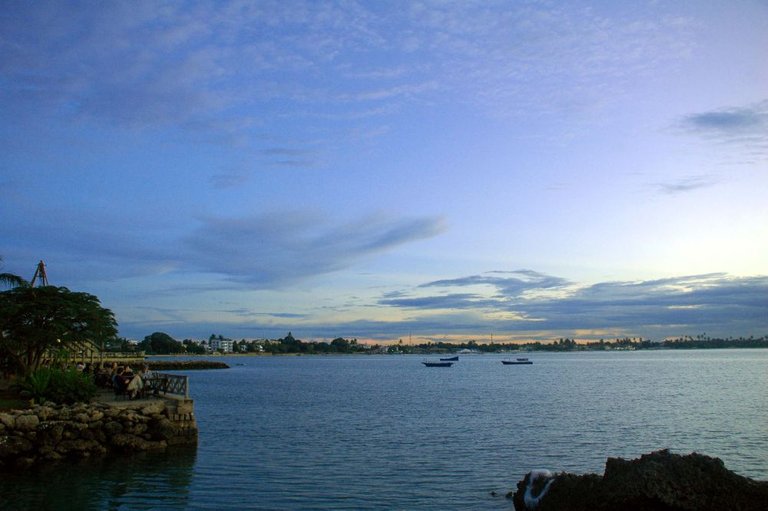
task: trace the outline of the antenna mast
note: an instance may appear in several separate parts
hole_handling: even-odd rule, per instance
[[[34,287],[37,279],[40,278],[40,286],[49,286],[45,267],[45,263],[41,259],[38,264],[33,277],[31,281],[31,286]]]

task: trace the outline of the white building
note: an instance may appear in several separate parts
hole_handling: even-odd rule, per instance
[[[229,353],[233,352],[233,345],[234,341],[230,339],[222,339],[214,338],[209,341],[209,349],[212,351],[216,351],[220,350],[225,353]]]

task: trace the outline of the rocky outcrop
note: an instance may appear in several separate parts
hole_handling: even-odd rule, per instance
[[[667,449],[644,455],[634,460],[626,460],[619,458],[608,458],[603,477],[595,474],[577,475],[562,473],[553,475],[545,471],[532,471],[518,485],[512,497],[516,511],[532,510],[541,511],[617,511],[621,510],[668,511],[722,511],[726,510],[761,511],[768,509],[768,482],[756,481],[736,474],[726,468],[721,460],[696,453],[685,455],[672,454]]]
[[[75,459],[103,456],[118,452],[127,453],[152,450],[163,450],[173,445],[197,443],[197,430],[191,401],[159,399],[128,406],[116,407],[103,403],[67,405],[38,405],[29,409],[0,412],[0,470],[13,470],[70,458]]]
[[[142,363],[154,371],[175,370],[182,370],[186,371],[191,370],[218,369],[225,369],[229,368],[229,365],[223,362],[206,360],[186,360],[182,361],[174,360],[155,360],[151,361],[146,361]]]

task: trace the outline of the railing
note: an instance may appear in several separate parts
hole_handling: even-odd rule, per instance
[[[144,382],[146,386],[156,392],[161,392],[164,394],[171,394],[184,396],[185,399],[189,399],[189,377],[185,375],[179,375],[155,372],[149,377],[145,378]]]

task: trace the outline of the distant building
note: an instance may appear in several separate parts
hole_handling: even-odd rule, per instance
[[[233,347],[234,341],[230,339],[222,339],[214,338],[209,341],[209,346],[210,350],[215,351],[220,350],[225,353],[229,353],[233,352]]]

